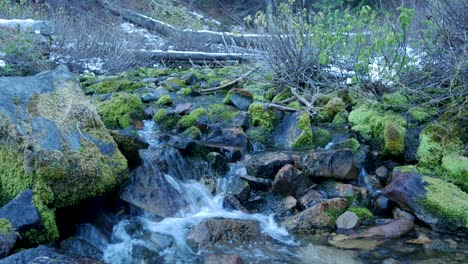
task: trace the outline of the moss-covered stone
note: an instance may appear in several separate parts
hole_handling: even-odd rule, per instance
[[[158,100],[156,103],[157,106],[167,106],[173,104],[173,99],[169,96],[171,95],[162,95]]]
[[[372,220],[374,217],[373,213],[368,209],[363,207],[352,207],[347,209],[347,211],[355,213],[362,222],[363,220],[363,222]]]
[[[335,115],[332,121],[332,124],[336,126],[343,126],[347,124],[348,120],[349,112],[345,110],[340,112]]]
[[[2,218],[0,218],[0,235],[7,234],[13,231],[13,227],[10,221],[6,219]]]
[[[251,127],[247,129],[246,133],[250,139],[256,142],[266,145],[270,143],[271,131],[267,129],[260,127]]]
[[[288,107],[300,110],[301,108],[301,106],[299,102],[297,101],[292,101],[294,102],[290,102],[288,105]]]
[[[184,95],[191,95],[193,91],[191,88],[187,87],[184,88],[177,92],[177,94]]]
[[[253,98],[254,96],[251,92],[245,89],[233,88],[234,89],[230,89],[226,95],[226,96],[223,101],[223,104],[229,104],[231,101],[232,96],[235,94],[248,98]]]
[[[211,121],[216,123],[230,120],[237,116],[240,112],[236,110],[232,109],[227,106],[223,104],[211,104],[208,108],[206,113]]]
[[[292,97],[293,96],[290,90],[289,89],[285,89],[278,94],[273,97],[272,101],[273,103],[277,103],[288,99]]]
[[[421,107],[413,107],[409,109],[408,112],[412,118],[416,121],[420,123],[422,123],[425,121],[431,116],[430,111]]]
[[[128,92],[132,92],[137,89],[143,87],[144,85],[137,81],[132,81],[128,79],[120,77],[113,77],[111,78],[105,79],[89,86],[83,86],[82,88],[86,94],[105,94],[125,91]]]
[[[407,108],[409,104],[408,99],[403,93],[398,91],[398,92],[391,93],[383,95],[383,100],[384,104],[394,109],[398,109]]]
[[[459,135],[454,125],[433,123],[427,126],[420,135],[420,144],[417,153],[418,161],[419,159],[418,169],[422,174],[441,177],[456,184],[462,188],[468,191],[466,187],[468,179],[467,167],[466,162],[467,158],[463,157],[459,154],[463,149],[463,145],[458,135]]]
[[[346,106],[342,99],[338,97],[332,97],[319,111],[319,116],[320,114],[322,120],[325,121],[329,121],[333,120],[333,119],[336,114],[345,110],[345,106]]]
[[[176,114],[169,114],[167,110],[165,109],[159,109],[153,117],[154,122],[158,125],[161,130],[169,130],[175,128],[176,125],[178,121],[178,118]]]
[[[182,80],[176,77],[171,77],[162,82],[162,86],[169,91],[178,90],[185,87],[185,81]]]
[[[386,154],[395,155],[399,155],[403,153],[405,145],[404,142],[405,135],[405,131],[404,127],[399,126],[394,123],[390,121],[387,121],[384,126],[384,153]]]
[[[263,104],[259,103],[252,103],[249,108],[248,113],[250,118],[251,124],[255,126],[259,126],[268,130],[273,130],[275,125],[276,117],[275,113],[273,110],[265,108]]]
[[[293,142],[292,147],[294,149],[309,149],[313,147],[314,143],[314,135],[311,128],[310,118],[308,114],[304,112],[302,112],[297,118],[297,127],[301,132],[300,136],[297,138],[295,142]]]
[[[142,116],[142,110],[143,106],[139,96],[131,94],[125,93],[117,93],[107,100],[103,102],[99,102],[97,105],[98,112],[104,123],[108,128],[112,128],[116,129],[129,127],[129,126],[133,125],[132,115],[140,117]]]
[[[332,137],[329,131],[325,129],[317,127],[313,131],[313,142],[314,146],[321,147],[323,147],[327,145],[332,139]]]
[[[181,134],[184,136],[193,139],[200,139],[201,137],[202,132],[201,131],[198,127],[194,126],[192,126],[188,128]]]
[[[339,149],[346,148],[350,149],[354,152],[358,150],[360,146],[360,144],[356,138],[349,138],[345,140],[337,143],[332,146],[333,149]]]
[[[202,116],[207,114],[207,112],[205,108],[198,108],[194,110],[188,115],[183,116],[177,123],[178,126],[182,128],[188,128],[196,124],[197,120]]]
[[[459,189],[454,185],[435,178],[424,176],[423,181],[427,183],[424,187],[426,191],[426,198],[420,201],[424,208],[442,220],[447,222],[445,223],[449,228],[454,229],[458,226],[463,226],[468,229],[468,194]]]

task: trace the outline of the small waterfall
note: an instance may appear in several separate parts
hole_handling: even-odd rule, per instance
[[[364,187],[370,192],[368,193],[373,193],[373,188],[371,184],[369,176],[365,168],[361,168],[358,176],[358,180],[357,185],[363,187]]]

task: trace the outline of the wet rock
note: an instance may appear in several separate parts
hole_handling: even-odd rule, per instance
[[[269,189],[272,185],[272,180],[256,177],[255,177],[248,175],[242,175],[241,178],[245,180],[249,183],[250,188],[256,190],[262,190],[264,191]]]
[[[395,207],[392,212],[395,219],[405,219],[407,220],[414,221],[415,217],[411,214],[398,208],[399,207]]]
[[[36,228],[40,228],[42,224],[41,219],[36,206],[33,201],[33,193],[29,188],[20,194],[0,209],[0,219],[3,218],[8,220],[12,225],[14,230],[20,232],[24,232]]]
[[[326,198],[318,191],[313,189],[308,189],[303,195],[302,194],[298,200],[299,207],[302,209],[308,208],[324,200]]]
[[[4,234],[0,234],[0,259],[5,257],[8,256],[15,244],[18,239],[19,238],[17,234],[13,232],[9,232],[11,233]]]
[[[134,131],[128,131],[124,130],[118,132],[114,131],[110,131],[111,135],[114,139],[117,144],[118,148],[128,161],[128,166],[131,168],[135,168],[140,165],[141,165],[142,161],[138,151],[141,149],[145,149],[149,147],[149,144],[143,141],[140,137],[136,136],[132,133]]]
[[[275,177],[273,184],[273,191],[284,196],[292,195],[296,195],[303,192],[308,185],[309,181],[307,177],[301,171],[297,170],[294,166],[290,164],[286,164],[278,171]]]
[[[233,195],[228,194],[224,196],[223,202],[223,206],[228,209],[235,210],[237,210],[245,213],[249,213],[247,209],[243,206],[242,205],[238,199]]]
[[[228,94],[228,97],[226,98],[227,103],[231,104],[238,109],[243,110],[245,111],[249,109],[250,106],[253,102],[253,95],[249,91],[242,89],[231,89]]]
[[[380,194],[376,197],[376,198],[372,200],[372,209],[375,213],[382,214],[389,214],[394,206],[395,204],[384,195]]]
[[[340,229],[353,229],[360,225],[360,220],[358,216],[355,213],[347,211],[348,212],[346,212],[338,217],[336,221],[337,228]]]
[[[281,127],[278,128],[277,138],[274,143],[278,147],[282,148],[291,149],[296,141],[299,139],[303,130],[299,128],[298,122],[301,112],[297,112],[289,115],[285,115],[281,123]]]
[[[227,158],[222,155],[216,152],[209,152],[207,156],[208,161],[211,167],[217,174],[222,175],[225,173],[228,168],[227,163]]]
[[[400,208],[406,211],[413,213],[416,217],[432,227],[433,229],[445,232],[454,232],[462,234],[466,234],[467,230],[468,216],[468,194],[467,194],[455,186],[442,180],[425,176],[404,167],[396,167],[392,174],[392,182],[382,191],[388,198],[397,203]]]
[[[243,174],[238,173],[235,177],[230,178],[231,180],[226,182],[222,182],[223,186],[218,186],[218,188],[220,188],[227,194],[231,194],[235,196],[239,201],[244,202],[249,199],[251,189],[249,185],[249,182],[241,178],[241,177],[246,174],[241,173]]]
[[[257,177],[269,179],[273,179],[278,170],[287,164],[295,164],[299,158],[298,156],[289,153],[283,152],[265,152],[247,156],[243,162],[246,164],[247,172],[250,175]]]
[[[247,128],[249,124],[249,121],[247,112],[243,111],[241,111],[238,115],[233,118],[234,119],[229,120],[230,125],[234,127],[238,127]]]
[[[361,233],[352,235],[349,237],[353,239],[360,238],[383,238],[390,239],[400,237],[408,233],[414,229],[414,225],[413,221],[404,219],[399,219],[390,222],[386,224],[372,227],[368,228]]]
[[[248,144],[248,138],[246,134],[241,129],[235,128],[222,128],[216,127],[211,130],[206,139],[209,144],[218,144],[232,146],[237,147],[243,150],[247,148]]]
[[[375,239],[363,238],[357,239],[353,239],[348,236],[346,236],[341,234],[339,235],[333,236],[332,238],[328,240],[328,243],[333,246],[337,248],[344,249],[353,249],[368,250],[372,250],[376,248],[376,247],[384,242],[384,240]]]
[[[244,263],[241,257],[237,255],[233,254],[210,254],[204,257],[204,264],[242,264]]]
[[[251,241],[256,241],[263,237],[260,227],[258,222],[251,220],[229,219],[210,219],[203,221],[192,229],[187,236],[187,242],[189,246],[195,250],[198,250],[204,247],[212,245],[245,243]]]
[[[354,162],[353,152],[350,150],[344,149],[346,150],[338,150],[315,152],[310,152],[303,156],[300,168],[307,175],[311,177],[326,178],[331,178],[347,180],[353,180],[357,178],[358,172]]]
[[[147,103],[159,100],[159,98],[163,95],[168,95],[169,93],[167,90],[163,89],[155,89],[147,87],[141,87],[143,88],[139,88],[133,91],[133,94],[138,95],[140,98],[142,102]]]
[[[424,234],[420,234],[416,239],[414,239],[406,241],[407,243],[416,244],[428,244],[432,243],[432,241],[428,236]]]
[[[191,73],[189,72],[181,77],[181,80],[185,82],[186,85],[194,85],[198,82],[198,78],[196,74],[195,73]]]
[[[332,247],[326,246],[322,246],[310,244],[305,247],[301,248],[301,263],[306,263],[329,264],[339,264],[343,263],[350,264],[357,264],[364,263],[359,260],[356,252],[350,251],[340,250]]]
[[[288,196],[288,197],[283,198],[280,204],[280,212],[282,213],[286,212],[290,212],[295,208],[297,204],[297,200],[292,196]]]
[[[348,207],[349,203],[346,199],[340,198],[334,198],[317,204],[312,207],[308,208],[302,212],[291,217],[286,220],[282,224],[286,229],[294,233],[303,234],[314,233],[315,229],[335,229],[335,222],[333,218],[326,212],[335,211],[344,211]]]
[[[375,174],[378,179],[383,182],[386,182],[388,175],[389,171],[388,170],[385,166],[381,166],[376,169]]]
[[[3,259],[0,259],[0,264],[24,263],[33,264],[54,264],[58,263],[67,264],[101,264],[102,262],[93,259],[70,255],[51,247],[44,246],[40,246],[32,249],[27,249]]]
[[[191,109],[193,104],[189,103],[180,103],[182,104],[178,104],[175,109],[175,113],[183,115],[189,113]]]
[[[355,203],[359,204],[366,201],[368,194],[367,188],[361,187],[357,187],[351,184],[346,184],[338,182],[331,181],[327,181],[324,183],[319,185],[316,189],[318,190],[328,198],[334,198],[338,197],[352,199]]]

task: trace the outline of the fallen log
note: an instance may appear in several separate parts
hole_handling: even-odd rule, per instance
[[[154,51],[134,51],[139,55],[149,59],[160,61],[193,61],[191,62],[199,61],[203,62],[204,61],[246,61],[253,60],[259,56],[255,54],[226,53],[210,53],[206,52],[186,51],[163,51],[158,50]]]

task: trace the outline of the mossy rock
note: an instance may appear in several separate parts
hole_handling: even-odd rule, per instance
[[[169,106],[173,104],[173,100],[170,95],[162,95],[158,100],[156,103],[157,106]]]
[[[292,147],[294,149],[298,150],[311,149],[314,145],[314,136],[315,136],[311,128],[310,118],[308,114],[304,112],[302,112],[297,118],[297,128],[300,132],[301,130],[299,137],[293,142]]]
[[[345,110],[340,112],[335,115],[332,121],[332,124],[335,126],[341,126],[339,127],[345,126],[348,122],[349,112]]]
[[[204,108],[198,108],[194,110],[188,115],[182,116],[182,118],[177,122],[177,126],[181,128],[188,128],[195,125],[199,118],[202,116],[207,114],[207,110]]]
[[[170,113],[165,109],[159,109],[153,117],[154,122],[158,125],[161,130],[166,131],[173,129],[176,125],[179,119],[178,115],[175,113]]]
[[[388,107],[392,109],[398,110],[408,108],[409,104],[409,100],[408,99],[402,92],[398,91],[396,92],[383,95],[382,100],[383,98],[383,103]]]
[[[341,149],[346,148],[350,149],[354,152],[355,152],[359,149],[360,145],[359,141],[355,138],[349,138],[342,141],[332,145],[332,149]]]
[[[182,133],[182,135],[191,139],[200,139],[202,134],[201,130],[197,127],[196,126],[192,126],[188,128]]]
[[[163,82],[162,81],[162,86],[166,89],[170,91],[178,90],[185,87],[185,81],[182,80],[176,77],[170,77]]]
[[[361,135],[375,147],[382,150],[384,154],[396,156],[402,155],[404,150],[405,145],[404,141],[407,123],[406,119],[402,116],[390,111],[385,112],[378,106],[374,104],[364,104],[352,110],[348,118],[350,123],[353,124],[352,129],[359,132]]]
[[[87,86],[85,82],[81,84],[85,84],[82,88],[85,94],[106,94],[125,91],[126,92],[132,92],[137,89],[144,87],[144,84],[136,81],[132,81],[128,79],[120,77],[110,77],[112,78],[105,79],[91,85]]]
[[[344,111],[346,105],[341,98],[337,97],[332,97],[319,111],[319,116],[321,117],[321,121],[332,121],[335,115],[340,112]]]
[[[267,129],[260,127],[251,127],[247,129],[246,134],[248,135],[249,139],[262,144],[265,145],[267,145],[271,143],[270,141],[271,137],[271,131]]]
[[[434,123],[427,126],[420,134],[420,143],[417,153],[417,157],[419,161],[418,170],[424,174],[441,177],[461,187],[463,190],[468,191],[468,171],[467,158],[460,155],[463,149],[463,143],[461,142],[457,128],[453,125],[446,123],[442,124]]]
[[[425,183],[426,197],[420,200],[420,202],[426,210],[438,217],[442,223],[438,223],[445,225],[450,229],[454,230],[458,227],[463,227],[468,231],[468,194],[455,186],[440,179],[424,176],[423,180]]]
[[[104,123],[108,128],[117,129],[121,129],[126,128],[134,124],[134,117],[141,118],[143,114],[142,113],[143,106],[139,96],[137,95],[125,93],[117,93],[107,100],[102,102],[97,102],[97,108],[98,112]]]
[[[229,106],[227,106],[223,104],[212,104],[205,110],[207,110],[206,114],[207,114],[211,122],[217,123],[222,122],[229,121],[236,117],[240,112],[236,110]]]
[[[272,101],[273,103],[277,103],[288,99],[292,97],[293,95],[289,89],[285,89],[278,94],[273,97]]]
[[[2,218],[0,218],[0,235],[9,234],[7,233],[13,232],[13,227],[10,221],[6,219]]]
[[[409,115],[416,121],[419,123],[424,123],[431,115],[430,111],[421,107],[413,107],[408,110]]]
[[[327,145],[332,139],[331,133],[327,130],[319,127],[317,127],[313,129],[313,142],[314,146],[319,147],[323,147]]]
[[[10,87],[0,94],[0,131],[0,207],[26,189],[32,189],[34,194],[33,200],[38,209],[44,224],[44,230],[29,232],[21,235],[31,243],[40,243],[56,239],[58,235],[54,212],[55,208],[66,207],[78,204],[82,201],[111,190],[128,177],[127,161],[118,149],[115,142],[108,132],[96,111],[83,94],[76,79],[64,66],[60,66],[56,70],[42,73],[34,77],[18,78],[0,78],[0,87]]]
[[[263,104],[259,103],[252,103],[249,108],[248,112],[250,119],[252,125],[261,127],[268,130],[273,130],[275,125],[276,119],[276,115],[274,111],[265,107],[264,106]]]

